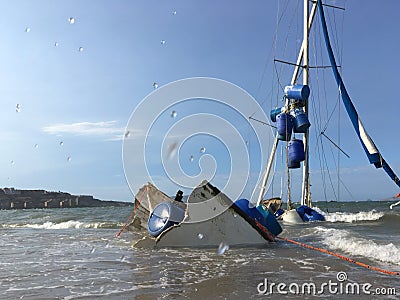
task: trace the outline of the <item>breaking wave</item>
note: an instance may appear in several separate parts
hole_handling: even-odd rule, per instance
[[[73,228],[77,229],[82,228],[100,228],[102,223],[84,223],[79,221],[75,221],[69,220],[71,221],[62,222],[60,223],[46,222],[42,224],[28,224],[25,226],[29,228],[46,229],[66,229]]]
[[[84,229],[95,228],[93,229],[100,228],[118,228],[119,224],[103,222],[95,222],[89,223],[71,220],[63,222],[55,223],[48,221],[41,224],[3,224],[1,228],[22,228],[45,229]]]
[[[374,210],[370,211],[363,211],[356,213],[342,212],[328,213],[324,213],[324,215],[326,219],[326,221],[331,222],[342,222],[349,223],[365,221],[375,221],[380,219],[384,216],[384,212],[378,212]]]
[[[379,261],[400,265],[400,246],[392,243],[384,243],[382,242],[378,243],[372,240],[363,237],[357,236],[353,233],[346,230],[336,229],[332,228],[316,227],[316,232],[320,234],[323,239],[322,242],[330,248],[332,249],[344,251],[352,255],[362,256]]]

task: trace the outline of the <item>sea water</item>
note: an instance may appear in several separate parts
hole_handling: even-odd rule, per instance
[[[400,276],[386,274],[365,268],[331,255],[280,240],[261,247],[240,248],[224,245],[224,252],[220,248],[190,249],[138,249],[132,247],[132,242],[142,237],[144,233],[132,231],[124,231],[119,238],[115,237],[131,213],[133,207],[107,208],[87,208],[16,210],[0,211],[0,299],[278,299],[287,298],[310,299],[316,296],[323,298],[383,298],[377,294],[385,294],[384,298],[394,299],[400,295]],[[390,201],[368,202],[333,202],[315,203],[325,215],[328,221],[295,225],[282,224],[284,231],[280,236],[342,255],[371,266],[387,270],[400,272],[400,207],[389,210]]]

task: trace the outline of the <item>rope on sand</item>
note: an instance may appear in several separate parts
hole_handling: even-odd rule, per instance
[[[325,249],[316,247],[302,243],[297,241],[282,237],[277,237],[275,238],[280,239],[300,246],[306,248],[310,249],[324,253],[337,257],[341,259],[358,265],[365,268],[379,272],[390,275],[395,275],[400,276],[400,272],[392,271],[387,270],[371,266],[367,264],[360,262],[354,260],[345,256],[333,252]]]

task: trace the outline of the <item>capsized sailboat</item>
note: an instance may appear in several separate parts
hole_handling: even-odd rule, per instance
[[[158,247],[211,247],[223,244],[231,246],[248,246],[263,245],[269,242],[273,242],[275,237],[281,233],[282,229],[272,212],[267,207],[261,206],[256,207],[251,205],[247,199],[240,199],[234,202],[207,181],[204,181],[191,192],[186,202],[182,202],[182,194],[179,190],[174,200],[170,198],[156,188],[153,184],[149,183],[141,188],[135,197],[135,205],[137,209],[135,217],[131,224],[138,229],[143,229],[145,233],[142,238],[134,243],[135,247],[153,248]]]
[[[308,84],[309,80],[309,52],[308,48],[309,40],[309,33],[316,12],[318,9],[321,22],[323,34],[328,55],[335,79],[344,105],[347,113],[371,164],[374,164],[376,168],[383,168],[392,180],[400,187],[400,180],[388,164],[384,159],[364,127],[352,102],[339,72],[331,45],[325,18],[322,0],[314,1],[310,11],[309,4],[309,0],[304,0],[303,40],[291,82],[284,90],[285,105],[271,111],[271,120],[277,123],[277,132],[275,142],[267,166],[258,202],[260,204],[264,196],[266,184],[268,180],[277,147],[279,141],[286,141],[288,151],[287,168],[290,169],[300,168],[300,163],[304,161],[303,168],[303,172],[301,206],[296,209],[293,208],[290,197],[290,193],[288,193],[288,210],[284,212],[280,211],[277,216],[287,222],[292,223],[300,223],[306,221],[324,221],[324,216],[312,208],[310,188],[309,165],[309,131],[310,123],[308,120],[308,99],[310,92]],[[303,134],[303,140],[295,139],[291,140],[291,132]],[[303,72],[303,79],[302,84],[297,83],[297,79],[300,67]]]

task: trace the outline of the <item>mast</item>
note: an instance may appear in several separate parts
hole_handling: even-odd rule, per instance
[[[273,147],[271,151],[270,158],[269,158],[266,170],[261,187],[261,188],[257,203],[257,206],[261,204],[263,196],[264,196],[266,186],[269,176],[272,165],[275,155],[279,140],[278,141],[278,137],[276,137],[274,141],[274,143]]]
[[[309,16],[309,7],[308,0],[304,0],[303,40],[303,85],[308,85],[309,79],[309,28],[308,24]],[[309,146],[308,142],[309,134],[309,130],[308,128],[304,134],[303,139],[305,154],[305,159],[303,169],[302,195],[301,204],[311,206],[311,199],[309,199]],[[304,110],[307,117],[308,117],[308,98],[305,102]]]
[[[307,76],[303,75],[303,81],[305,76],[308,83],[308,69],[309,71],[308,62],[308,34],[313,22],[317,8],[317,2],[313,2],[311,13],[308,12],[308,2],[305,0],[304,7],[304,25],[306,34],[306,39],[303,38],[303,41],[299,53],[296,64],[291,81],[292,85],[296,83],[297,78],[300,68],[300,63],[307,61],[307,63],[303,63],[303,66],[306,65],[303,72],[307,74]],[[278,139],[276,136],[271,152],[266,169],[257,203],[257,205],[260,205],[265,192],[265,188],[267,183],[272,166],[273,160],[275,159],[275,155],[277,148],[278,143]],[[307,178],[306,191],[302,193],[302,198],[306,199],[309,192],[309,182],[308,175],[309,171],[308,164],[308,143],[304,143],[307,145],[306,152],[306,158],[305,165],[307,165]],[[288,107],[290,101],[286,100],[285,107]],[[304,109],[307,114],[308,103],[306,103],[307,107]],[[304,53],[307,52],[306,57],[304,60]],[[308,141],[308,129],[306,135]],[[307,49],[306,51],[303,49]]]

